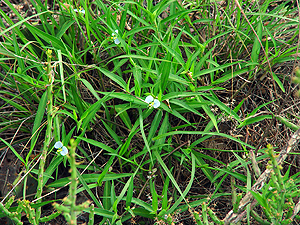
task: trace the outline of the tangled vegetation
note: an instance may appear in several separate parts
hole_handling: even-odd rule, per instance
[[[3,0],[0,10],[0,107],[1,191],[0,216],[5,223],[19,224],[135,224],[299,224],[299,165],[300,116],[298,85],[300,81],[299,58],[299,1],[259,1],[163,0],[159,1],[141,0],[67,0],[53,1],[31,0],[27,1]]]

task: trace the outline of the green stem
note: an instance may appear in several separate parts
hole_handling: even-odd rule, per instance
[[[70,141],[70,158],[69,163],[70,161],[71,182],[69,190],[69,199],[71,204],[70,207],[70,224],[76,224],[76,197],[77,181],[77,177],[75,155],[76,143],[72,138]]]
[[[52,112],[53,108],[53,96],[52,92],[53,88],[52,85],[54,78],[52,74],[51,61],[51,57],[52,52],[51,50],[47,50],[46,55],[47,53],[47,67],[46,69],[49,80],[49,83],[47,87],[47,100],[48,98],[47,107],[47,127],[44,144],[41,155],[38,174],[38,183],[36,197],[38,200],[37,199],[37,203],[41,203],[41,198],[43,190],[43,184],[44,170],[47,153],[47,151],[49,147],[51,139],[53,118]],[[41,207],[36,208],[36,223],[39,224],[39,220],[41,216]]]

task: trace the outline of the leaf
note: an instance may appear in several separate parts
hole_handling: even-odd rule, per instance
[[[86,190],[97,206],[97,207],[102,209],[103,208],[101,204],[90,189],[85,181],[77,169],[76,168],[77,176],[80,182],[83,186],[85,190]]]
[[[126,177],[132,176],[132,173],[124,173],[122,174],[106,174],[103,179],[103,181],[107,181],[114,180]],[[47,186],[55,188],[62,187],[69,183],[70,182],[70,178],[68,177],[64,178],[62,178],[51,183]],[[83,174],[82,177],[86,183],[97,183],[99,176],[99,174]]]
[[[193,77],[194,79],[202,75],[208,74],[216,71],[222,70],[226,68],[230,67],[240,62],[235,62],[233,63],[228,63],[220,66],[207,69],[202,70],[199,72],[194,74]],[[216,82],[215,80],[212,84],[215,82]]]
[[[224,137],[232,140],[237,142],[250,148],[254,149],[256,148],[244,142],[229,135],[221,133],[213,132],[194,131],[172,131],[170,132],[156,136],[156,137],[152,139],[155,140],[165,136],[171,136],[175,135],[180,134],[197,135],[195,134],[202,135],[214,135]]]
[[[196,156],[196,160],[197,164],[198,164],[203,172],[207,178],[211,181],[213,180],[214,175],[211,171],[210,169],[206,168],[208,166],[206,166],[207,164],[206,163],[199,154],[201,153],[194,155]],[[193,152],[197,153],[194,151],[193,151]]]
[[[54,36],[50,35],[39,29],[27,23],[25,23],[25,25],[32,34],[36,34],[37,35],[44,40],[49,44],[53,45],[54,48],[57,49],[61,50],[65,55],[68,55],[68,51],[69,53],[70,51],[66,45],[64,45],[62,41]]]
[[[94,96],[97,100],[100,100],[100,97],[99,96],[91,84],[86,80],[81,78],[82,79],[79,79],[90,91]]]
[[[259,55],[260,55],[261,45],[260,45],[262,37],[262,28],[263,26],[261,21],[259,20],[258,22],[256,34],[258,34],[254,36],[255,40],[254,40],[251,54],[251,58],[252,62],[257,63],[258,63]],[[249,79],[252,78],[253,71],[251,71],[249,75]],[[254,66],[250,66],[249,69],[252,70],[256,67]]]
[[[158,195],[155,189],[155,186],[154,181],[150,180],[150,189],[152,200],[152,211],[153,209],[152,213],[153,211],[156,215],[156,213],[158,209]]]
[[[195,172],[195,158],[193,154],[191,152],[192,162],[192,169],[191,173],[190,180],[186,188],[183,193],[181,192],[179,187],[173,177],[167,169],[167,171],[166,170],[166,168],[164,168],[165,172],[167,172],[168,171],[167,175],[169,176],[172,182],[176,188],[179,192],[180,194],[180,198],[174,203],[170,209],[169,209],[167,214],[173,213],[177,208],[177,207],[183,200],[187,203],[184,205],[188,205],[190,204],[186,201],[185,197],[188,193],[192,186],[194,180]],[[158,158],[158,160],[160,164],[165,166],[166,165],[162,164],[164,162],[160,159],[162,158]],[[156,151],[154,152],[158,153]],[[157,153],[156,155],[157,158]]]
[[[20,21],[11,26],[10,26],[6,29],[0,33],[0,36],[4,36],[2,35],[9,31],[16,27],[18,27],[18,26],[23,24],[25,22],[35,17],[35,18],[39,16],[40,15],[51,12],[49,11],[43,11],[45,12],[41,12],[37,14],[35,14]],[[10,3],[11,8],[13,9],[16,7],[13,7]]]
[[[63,157],[55,157],[57,158],[53,158],[51,162],[51,164],[50,162],[45,172],[46,173],[50,175],[52,175],[55,170],[57,169],[59,164],[63,161]],[[45,177],[47,178],[44,177],[43,182],[43,186],[46,185],[47,182],[49,178]]]
[[[172,103],[182,107],[191,112],[193,112],[193,113],[198,115],[204,118],[205,118],[203,115],[193,108],[189,106],[189,105],[184,102],[180,100],[174,99],[170,100],[170,103]]]
[[[109,95],[108,95],[103,98],[99,100],[88,108],[83,114],[81,117],[80,122],[82,122],[82,126],[81,126],[84,130],[87,127],[88,123],[92,120],[99,109],[103,103],[109,99]]]
[[[238,115],[231,109],[223,103],[212,93],[214,95],[212,96],[205,94],[204,96],[213,103],[218,106],[221,110],[225,111],[228,115],[232,116],[238,121],[240,121],[240,119]]]
[[[155,36],[154,36],[159,43],[165,48],[166,48],[167,52],[171,54],[177,61],[179,63],[183,66],[185,65],[185,62],[180,54],[168,46],[168,45],[161,41]],[[178,34],[177,38],[180,37],[181,37],[182,32],[179,34]],[[172,59],[170,57],[166,57],[167,61],[168,60]],[[174,43],[174,45],[176,41],[175,39]]]
[[[134,85],[135,91],[135,95],[139,97],[141,96],[141,91],[142,81],[142,77],[141,70],[136,67],[133,68],[134,81],[135,87]]]
[[[260,115],[262,116],[258,116],[245,119],[238,127],[239,128],[243,127],[244,126],[249,125],[254,123],[259,122],[266,119],[271,119],[274,117],[271,115]]]
[[[24,160],[18,153],[10,144],[0,137],[0,139],[4,144],[10,148],[18,159],[23,163],[25,164],[23,165],[26,165]]]
[[[126,82],[119,76],[105,69],[95,66],[95,68],[99,70],[101,72],[106,76],[115,82],[121,87],[125,90],[126,90]]]
[[[84,105],[83,107],[82,101],[83,101],[78,94],[78,93],[75,86],[71,85],[70,88],[71,88],[72,96],[74,98],[72,98],[74,101],[78,112],[80,116],[82,116],[85,110]]]
[[[300,126],[298,126],[288,121],[289,120],[285,118],[280,116],[275,116],[275,118],[291,129],[295,131],[298,131],[296,130],[300,129]]]
[[[162,209],[163,209],[167,210],[168,208],[168,190],[170,178],[167,175],[164,181],[164,184],[162,193],[163,197],[162,202]]]
[[[77,137],[77,138],[86,142],[100,148],[101,149],[103,149],[109,152],[110,153],[117,153],[117,151],[102,143],[94,140],[83,137]]]
[[[95,208],[94,210],[96,215],[103,216],[101,217],[112,219],[115,214],[115,213],[112,212],[108,210],[99,208]],[[88,213],[90,213],[90,209],[84,209],[86,210],[82,210]]]
[[[273,78],[283,92],[285,93],[285,89],[282,83],[278,77],[274,72],[272,72]]]
[[[37,137],[38,137],[38,129],[39,129],[41,125],[41,121],[43,120],[46,107],[47,97],[47,91],[45,91],[40,100],[40,102],[36,114],[32,130],[32,135],[31,142],[30,151],[27,155],[26,160],[27,163],[28,161],[28,160],[35,145]]]
[[[102,182],[105,176],[109,170],[109,169],[111,166],[115,157],[116,156],[111,156],[107,163],[106,164],[102,172],[99,176],[97,182],[100,187],[102,184]]]
[[[56,35],[56,38],[60,39],[66,32],[69,28],[69,27],[75,23],[75,20],[70,20],[70,21],[63,23],[63,24],[60,28]]]
[[[238,75],[240,75],[248,72],[249,70],[249,68],[245,68],[243,69],[231,71],[230,69],[230,71],[223,74],[222,77],[212,82],[211,85],[215,85],[226,82]]]
[[[134,186],[133,181],[133,179],[130,179],[130,183],[129,185],[127,194],[126,199],[126,207],[130,207],[131,203],[132,203],[133,193]]]
[[[101,120],[104,125],[106,129],[109,133],[115,142],[120,146],[123,144],[120,138],[114,131],[115,130],[112,130],[110,126],[109,126],[102,120]]]
[[[259,204],[267,210],[269,211],[269,209],[270,211],[269,206],[267,202],[267,198],[266,200],[262,195],[251,190],[250,191],[255,199],[256,199]]]

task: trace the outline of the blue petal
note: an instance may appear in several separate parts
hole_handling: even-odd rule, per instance
[[[68,149],[64,146],[63,145],[62,150],[60,153],[63,157],[64,156],[68,154]]]
[[[59,141],[55,143],[54,147],[57,149],[64,147],[63,146],[62,142]]]
[[[114,41],[114,42],[116,45],[120,44],[120,42],[118,38],[117,37]]]
[[[160,105],[160,101],[156,99],[154,99],[154,103],[153,106],[154,108],[158,108]]]
[[[153,97],[150,95],[146,97],[145,102],[149,104],[149,103],[153,101]]]

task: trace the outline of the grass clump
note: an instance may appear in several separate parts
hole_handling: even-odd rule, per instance
[[[280,3],[273,1],[256,2],[250,1],[215,2],[207,1],[74,1],[46,2],[39,0],[29,0],[21,10],[9,1],[4,0],[5,9],[0,9],[2,19],[0,23],[1,41],[0,49],[1,65],[0,115],[1,146],[3,150],[3,168],[11,169],[11,159],[17,169],[10,179],[2,179],[12,187],[2,189],[1,215],[17,225],[26,222],[39,224],[54,220],[77,225],[83,217],[88,224],[175,224],[179,223],[196,224],[260,223],[267,224],[297,221],[298,165],[293,160],[293,154],[299,139],[299,102],[295,94],[297,87],[291,79],[298,58],[299,22],[297,2],[287,1]],[[267,152],[263,148],[269,143],[273,145]],[[278,159],[273,150],[281,152]],[[271,166],[264,163],[271,158]]]

